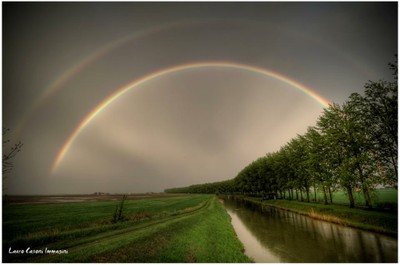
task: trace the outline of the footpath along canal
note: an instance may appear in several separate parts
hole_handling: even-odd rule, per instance
[[[350,262],[354,263],[377,262],[397,262],[397,238],[375,233],[347,227],[323,221],[316,220],[302,215],[270,207],[256,205],[231,196],[223,198],[224,205],[232,219],[232,224],[239,239],[244,245],[246,255],[261,263],[280,262],[312,263],[314,262],[327,263]]]

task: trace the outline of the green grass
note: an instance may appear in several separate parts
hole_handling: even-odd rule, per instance
[[[378,207],[383,204],[397,204],[398,200],[397,195],[397,190],[393,189],[380,189],[373,192],[372,197],[372,203],[373,207]],[[347,195],[342,191],[338,191],[333,193],[332,199],[334,204],[338,204],[349,205],[349,200]],[[365,205],[365,201],[362,192],[354,192],[353,197],[354,195],[355,203],[356,205],[361,206]],[[324,196],[322,192],[317,192],[317,201],[322,202],[324,201]],[[314,199],[314,193],[310,193],[310,199]],[[329,195],[327,195],[327,196],[329,201]]]
[[[117,201],[105,202],[90,202],[55,204],[27,205],[7,205],[3,207],[3,261],[10,262],[227,262],[252,262],[243,252],[243,246],[236,237],[228,215],[215,196],[207,195],[193,195],[167,198],[151,198],[126,201],[124,211],[125,221],[114,224],[111,222]],[[9,246],[13,249],[24,249],[28,248],[41,250],[47,249],[67,249],[69,254],[55,255],[34,255],[8,254]]]
[[[385,212],[360,208],[349,208],[348,206],[337,204],[333,204],[325,205],[321,203],[312,203],[284,200],[276,200],[260,201],[260,199],[252,198],[245,198],[255,203],[262,204],[294,212],[314,218],[357,228],[394,235],[397,235],[398,223],[397,212]]]
[[[91,202],[71,203],[49,204],[34,204],[12,205],[6,205],[3,209],[3,239],[11,239],[20,235],[22,236],[31,233],[46,231],[53,229],[60,231],[86,227],[95,224],[102,224],[110,222],[118,201],[107,201],[105,202]],[[143,213],[150,215],[168,213],[168,214],[179,213],[179,211],[195,206],[204,201],[204,197],[200,196],[189,197],[155,198],[126,201],[124,214],[131,217],[136,214]]]

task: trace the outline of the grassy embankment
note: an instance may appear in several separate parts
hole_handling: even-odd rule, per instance
[[[333,200],[334,204],[325,205],[321,202],[317,203],[310,203],[291,200],[270,200],[262,201],[256,198],[247,198],[245,199],[258,204],[262,204],[294,212],[317,219],[339,224],[346,226],[397,236],[398,220],[397,211],[382,211],[375,208],[373,209],[369,209],[357,207],[352,209],[345,205],[347,203],[345,195],[341,193],[335,193]],[[397,191],[393,190],[383,190],[376,193],[375,205],[380,205],[388,203],[395,203],[397,206]]]
[[[237,238],[231,225],[229,216],[215,196],[203,195],[190,196],[166,198],[154,198],[126,201],[124,208],[124,221],[113,224],[112,218],[117,202],[89,202],[35,205],[31,204],[19,205],[4,205],[3,210],[3,261],[8,262],[201,262],[205,263],[218,262],[230,263],[235,262],[252,262],[243,252],[243,246]],[[60,250],[68,250],[68,254],[8,254],[10,246],[12,250],[26,250],[29,246],[31,250],[45,251],[45,249]]]

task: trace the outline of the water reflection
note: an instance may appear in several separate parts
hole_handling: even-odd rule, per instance
[[[232,219],[232,223],[239,238],[245,246],[246,254],[251,257],[257,262],[327,262],[331,263],[342,262],[397,262],[397,239],[375,233],[360,230],[341,226],[322,221],[315,220],[305,216],[264,206],[257,206],[239,199],[231,199],[225,198],[224,204]]]

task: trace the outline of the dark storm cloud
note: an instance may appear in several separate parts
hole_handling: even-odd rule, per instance
[[[55,175],[49,173],[56,154],[84,117],[104,99],[126,84],[155,71],[176,65],[202,61],[226,61],[263,67],[293,79],[313,89],[330,101],[342,102],[353,92],[362,92],[365,81],[391,77],[387,67],[397,51],[397,3],[277,3],[73,3],[3,3],[3,125],[12,129],[26,119],[20,131],[12,135],[24,142],[24,151],[17,156],[15,171],[7,178],[8,193],[69,193],[103,191],[120,192],[162,190],[167,187],[233,178],[244,165],[264,154],[275,150],[289,139],[313,124],[320,113],[321,107],[305,95],[273,79],[241,71],[206,69],[173,74],[154,80],[120,98],[100,114],[85,128],[73,144]],[[40,99],[52,83],[70,70],[71,74],[64,78],[59,89],[45,99]],[[108,45],[114,47],[103,53],[97,52]],[[85,64],[78,64],[91,56],[95,58]],[[40,102],[39,108],[33,108],[35,102]]]

